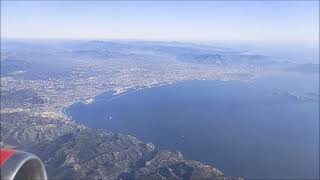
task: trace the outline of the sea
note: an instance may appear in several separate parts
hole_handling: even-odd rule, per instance
[[[75,121],[93,128],[105,128],[118,133],[130,134],[146,142],[152,142],[160,149],[165,149],[181,151],[185,158],[199,161],[213,166],[224,172],[228,176],[241,176],[247,178],[273,178],[297,179],[319,178],[319,74],[312,73],[280,72],[263,74],[256,79],[248,82],[236,81],[199,80],[182,82],[150,88],[146,88],[138,90],[133,89],[119,95],[109,92],[96,96],[91,104],[79,102],[70,106],[66,111]]]

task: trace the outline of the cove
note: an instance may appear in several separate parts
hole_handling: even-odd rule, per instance
[[[79,102],[72,105],[66,111],[74,120],[89,127],[96,128],[105,128],[115,132],[130,134],[146,142],[152,142],[160,149],[180,150],[186,158],[197,160],[215,166],[229,176],[243,176],[247,178],[319,178],[319,103],[314,101],[305,101],[284,93],[274,93],[279,88],[283,91],[290,91],[295,90],[300,93],[309,92],[318,93],[318,81],[309,77],[295,77],[291,74],[258,79],[254,82],[224,81],[190,81],[139,90],[116,98],[109,92],[97,96],[93,103],[87,104]]]

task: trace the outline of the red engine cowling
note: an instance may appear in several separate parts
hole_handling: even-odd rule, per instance
[[[36,156],[30,153],[25,152],[12,149],[0,149],[0,158],[1,176],[1,180],[47,180],[47,176],[45,168],[43,164],[40,159]]]

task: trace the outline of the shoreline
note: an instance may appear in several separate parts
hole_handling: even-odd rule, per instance
[[[167,83],[163,83],[152,85],[142,87],[132,88],[126,89],[120,93],[113,93],[111,92],[117,92],[117,90],[116,89],[112,89],[90,97],[85,99],[79,99],[73,102],[69,103],[70,104],[66,107],[62,107],[62,112],[63,116],[67,116],[65,117],[75,122],[77,121],[67,112],[67,109],[71,107],[73,105],[78,103],[82,103],[87,105],[100,101],[112,101],[123,96],[138,92],[146,89],[159,87],[176,84],[179,83],[191,81],[219,81],[224,82],[235,81],[239,81],[244,83],[248,83],[254,81],[252,80],[256,79],[254,76],[254,78],[246,80],[236,80],[228,79],[230,80],[218,79],[200,79],[173,81]],[[98,96],[105,94],[106,93],[111,93],[112,96],[110,99],[97,99]],[[93,100],[89,102],[91,103],[86,103],[86,102],[88,99]]]
[[[111,101],[115,99],[119,98],[123,96],[138,92],[139,91],[151,88],[162,87],[160,86],[170,85],[181,82],[185,82],[183,81],[176,81],[178,82],[173,82],[160,84],[148,86],[137,88],[131,88],[124,91],[118,94],[114,93],[113,93],[111,98],[106,100],[98,99],[97,98],[97,97],[106,93],[110,93],[115,92],[117,91],[115,89],[109,90],[91,97],[90,98],[77,100],[71,103],[70,104],[70,105],[66,107],[62,107],[62,114],[67,117],[67,119],[73,120],[75,123],[76,121],[70,114],[67,110],[73,105],[78,103],[82,103],[87,105],[100,101]],[[93,100],[89,103],[85,103],[86,99],[87,101],[88,99],[92,99]]]

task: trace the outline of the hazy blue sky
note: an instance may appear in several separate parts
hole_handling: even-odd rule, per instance
[[[279,2],[273,1],[251,2],[240,2],[230,1],[226,2],[218,1],[204,1],[200,2],[192,1],[185,1],[165,2],[163,1],[151,2],[142,1],[138,2],[127,2],[97,1],[93,2],[85,1],[71,1],[65,2],[53,1],[41,2],[31,1],[27,2],[1,2],[1,37],[8,37],[39,38],[71,38],[75,39],[79,38],[132,39],[187,40],[255,40],[284,41],[319,40],[319,1],[300,2],[294,1],[290,2],[286,1]]]

